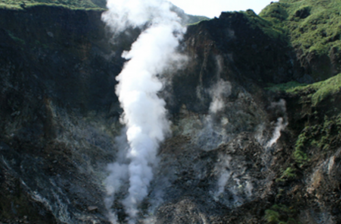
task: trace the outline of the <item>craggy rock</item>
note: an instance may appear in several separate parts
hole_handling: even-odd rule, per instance
[[[175,137],[167,141],[162,148],[161,157],[161,170],[157,175],[155,179],[163,177],[168,177],[169,186],[165,190],[165,194],[164,199],[166,203],[158,208],[157,219],[157,223],[208,223],[222,223],[226,218],[226,214],[235,210],[241,206],[257,199],[261,199],[267,195],[271,188],[271,180],[274,174],[269,171],[267,161],[264,156],[265,152],[263,147],[259,144],[253,136],[242,132],[238,137],[226,144],[220,145],[217,149],[210,151],[203,151],[189,143],[188,138],[182,137]],[[176,151],[169,151],[174,148],[181,148]],[[162,167],[163,163],[166,167]],[[157,184],[154,188],[158,188]]]
[[[1,30],[0,63],[1,70],[0,119],[1,171],[2,171],[0,200],[2,200],[0,217],[2,221],[20,219],[25,216],[29,217],[26,221],[34,223],[94,223],[105,223],[102,180],[105,176],[104,168],[114,157],[113,139],[119,130],[118,117],[120,112],[117,98],[114,92],[116,82],[115,77],[121,69],[124,61],[118,56],[122,50],[110,44],[110,36],[106,35],[105,27],[100,18],[102,12],[92,11],[74,11],[58,7],[35,7],[22,11],[1,10]],[[96,211],[87,212],[87,206],[99,207]],[[15,208],[29,207],[33,204],[32,208],[20,209]],[[15,189],[5,187],[14,185]]]

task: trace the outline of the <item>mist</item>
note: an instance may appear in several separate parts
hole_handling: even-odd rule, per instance
[[[228,97],[231,93],[232,89],[232,86],[230,82],[220,79],[218,82],[209,89],[210,96],[212,97],[212,101],[209,108],[209,112],[212,114],[215,114],[223,110],[225,104],[224,99]]]

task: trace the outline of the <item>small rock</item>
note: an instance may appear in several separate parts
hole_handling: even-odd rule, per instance
[[[54,36],[54,34],[52,32],[48,31],[47,34],[48,36],[53,38]]]
[[[88,206],[88,211],[92,212],[93,211],[97,211],[98,209],[98,207],[96,206]]]

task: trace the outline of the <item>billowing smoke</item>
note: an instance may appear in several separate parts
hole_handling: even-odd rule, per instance
[[[121,118],[121,122],[126,126],[126,136],[129,146],[126,156],[128,160],[127,164],[114,163],[109,168],[111,173],[107,180],[107,188],[109,197],[106,200],[107,207],[111,207],[110,202],[114,200],[114,195],[120,187],[123,181],[125,176],[129,177],[128,183],[129,183],[128,195],[122,202],[126,212],[129,217],[129,223],[135,223],[138,213],[138,207],[142,201],[148,194],[148,187],[153,177],[153,168],[156,164],[157,150],[160,142],[164,140],[166,132],[169,132],[169,122],[166,118],[165,102],[157,96],[158,92],[162,90],[163,86],[157,76],[165,71],[169,66],[184,58],[175,52],[183,33],[185,32],[184,28],[180,25],[178,16],[169,10],[170,6],[169,3],[162,0],[108,0],[107,5],[109,9],[103,16],[103,20],[111,27],[114,32],[122,32],[128,27],[140,27],[148,24],[149,27],[139,36],[137,40],[132,46],[130,52],[124,52],[122,56],[129,60],[125,65],[122,71],[117,78],[119,82],[116,92],[124,112]],[[111,221],[115,223],[115,215],[110,212]]]

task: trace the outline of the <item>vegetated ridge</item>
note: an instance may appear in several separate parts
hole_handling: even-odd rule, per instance
[[[289,43],[295,50],[298,58],[308,74],[312,76],[311,80],[319,81],[330,77],[341,72],[340,63],[341,58],[340,54],[341,46],[341,18],[340,14],[341,8],[341,2],[332,0],[314,1],[316,0],[280,0],[269,5],[260,13],[260,17],[264,18],[272,23],[274,27],[284,30],[286,34],[290,39]]]

